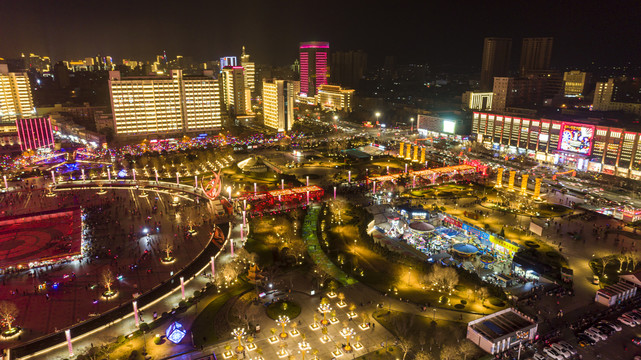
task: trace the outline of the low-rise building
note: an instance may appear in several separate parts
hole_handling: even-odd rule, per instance
[[[538,329],[538,324],[531,318],[519,312],[513,308],[508,308],[487,316],[472,321],[468,323],[467,332],[467,338],[486,352],[492,354],[497,354],[517,346],[521,343],[534,340]]]

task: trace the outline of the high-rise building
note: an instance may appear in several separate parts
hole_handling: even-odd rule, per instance
[[[53,129],[50,117],[44,117],[40,118],[20,118],[16,120],[16,127],[20,142],[20,147],[22,151],[32,150],[36,150],[44,148],[53,148],[54,144]]]
[[[242,49],[241,60],[241,65],[245,71],[245,86],[249,88],[253,92],[255,89],[255,63],[250,61],[250,55],[245,53],[245,48],[243,45]]]
[[[26,64],[25,64],[27,68],[36,70],[36,71],[41,73],[43,72],[50,71],[51,67],[51,61],[49,57],[41,57],[38,55],[30,53],[28,58],[23,54],[20,55],[25,60]]]
[[[607,82],[597,82],[595,90],[592,109],[600,111],[621,111],[638,115],[641,115],[641,80],[634,78],[632,79],[623,77],[618,79],[609,78]]]
[[[367,68],[367,54],[360,50],[359,51],[337,52],[332,52],[330,59],[330,83],[343,86],[350,88],[357,88]]]
[[[264,79],[262,88],[263,100],[264,125],[280,132],[292,130],[291,129],[295,119],[294,115],[295,97],[299,89],[299,82],[295,81],[287,80]]]
[[[221,57],[219,62],[219,66],[222,72],[223,67],[224,68],[230,66],[238,66],[237,59],[237,57],[233,56],[230,56],[226,57]]]
[[[251,113],[251,97],[250,90],[245,85],[245,69],[241,66],[227,66],[222,69],[222,96],[223,102],[228,112],[233,115],[246,115]]]
[[[579,97],[585,95],[586,88],[589,83],[590,79],[590,74],[577,70],[572,70],[574,71],[564,72],[563,80],[564,84],[564,96],[569,97]]]
[[[534,71],[549,70],[550,66],[553,43],[553,37],[542,37],[538,38],[523,38],[522,45],[519,69],[522,75],[527,75],[529,72]]]
[[[323,85],[318,89],[317,99],[317,103],[324,108],[349,112],[352,111],[354,89],[345,89],[339,86],[331,85]]]
[[[15,120],[22,117],[31,117],[35,115],[35,111],[29,79],[27,73],[19,73],[9,72],[7,64],[0,64],[0,123],[8,123],[12,125],[8,126],[13,129],[15,125]]]
[[[192,77],[183,77],[181,70],[172,70],[170,78],[164,76],[121,78],[120,71],[109,71],[109,83],[115,134],[122,136],[141,136],[197,132],[203,132],[220,129],[221,125],[221,110],[218,80],[214,79],[211,71],[202,76]]]
[[[494,78],[494,86],[492,100],[492,111],[503,112],[511,107],[518,108],[535,108],[542,105],[545,88],[545,80],[537,77],[527,78],[499,77]]]
[[[301,94],[308,97],[315,97],[320,86],[328,83],[328,64],[329,42],[314,42],[304,42],[300,44],[300,72]]]
[[[482,92],[492,91],[494,79],[496,77],[504,77],[508,75],[512,44],[512,39],[508,38],[485,38],[482,58],[481,77],[480,86]]]

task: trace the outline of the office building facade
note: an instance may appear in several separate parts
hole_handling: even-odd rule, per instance
[[[641,180],[641,133],[620,127],[615,127],[582,120],[565,121],[542,118],[538,119],[479,112],[473,112],[472,135],[487,148],[510,153],[524,154],[542,162],[565,164],[576,169],[625,177]]]
[[[580,97],[585,95],[589,81],[590,77],[588,73],[576,70],[572,70],[574,71],[564,72],[563,80],[564,90],[564,96],[569,97]]]
[[[493,90],[494,77],[504,77],[508,75],[512,46],[512,39],[508,38],[485,38],[482,59],[480,87],[482,92],[488,92]]]
[[[300,44],[300,72],[301,94],[308,97],[314,97],[317,93],[320,86],[328,84],[328,66],[329,42],[304,42]]]
[[[607,82],[597,82],[596,84],[592,108],[593,110],[604,111],[620,111],[637,115],[641,115],[641,87],[639,80],[623,78],[619,79],[610,78]]]
[[[244,69],[245,79],[245,86],[250,89],[251,93],[255,91],[255,63],[250,61],[250,55],[245,53],[245,48],[243,45],[242,50],[241,61],[241,65]]]
[[[547,70],[549,70],[551,61],[553,42],[553,37],[538,37],[536,38],[524,38],[522,41],[522,45],[519,69],[521,71],[521,75],[526,75],[532,72]]]
[[[264,125],[275,130],[282,132],[291,130],[293,124],[295,119],[294,112],[296,95],[299,88],[298,82],[294,81],[268,79],[264,79],[262,86]]]
[[[244,115],[251,114],[251,97],[250,90],[245,85],[245,69],[241,66],[229,66],[222,69],[222,97],[224,105],[229,114],[234,115]]]
[[[354,91],[353,89],[345,89],[339,86],[331,85],[323,85],[319,87],[317,96],[317,102],[321,107],[329,109],[350,112],[352,111]]]
[[[0,124],[4,123],[15,131],[15,120],[22,117],[32,117],[36,115],[35,111],[30,83],[27,73],[19,73],[9,72],[7,64],[0,64]]]
[[[366,71],[367,65],[367,55],[364,51],[358,51],[336,52],[332,52],[330,58],[330,77],[329,82],[332,84],[354,89],[358,88],[360,81],[363,77]]]
[[[171,70],[171,77],[149,77],[121,78],[120,71],[109,71],[109,84],[115,133],[119,136],[148,136],[169,134],[212,131],[221,128],[221,116],[220,93],[218,80],[213,78],[213,73],[209,73],[205,76],[193,77],[182,77],[182,70]]]
[[[541,106],[543,101],[545,88],[545,79],[537,77],[525,78],[501,77],[494,78],[494,85],[492,99],[492,110],[499,112],[505,111],[509,108],[513,107],[526,108],[531,108]]]

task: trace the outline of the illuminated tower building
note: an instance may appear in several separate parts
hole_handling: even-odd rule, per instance
[[[237,59],[235,56],[229,56],[227,57],[221,57],[220,60],[219,65],[222,72],[223,67],[224,68],[230,66],[238,66]]]
[[[233,115],[245,115],[251,113],[251,101],[249,91],[249,89],[245,87],[245,79],[244,68],[241,66],[227,66],[222,69],[222,96],[223,102],[228,112]]]
[[[142,136],[197,132],[203,132],[220,129],[221,125],[221,112],[219,88],[218,80],[214,79],[211,70],[203,76],[191,77],[183,77],[181,70],[171,70],[171,76],[161,76],[122,78],[119,71],[109,71],[109,86],[111,98],[114,127],[116,134],[120,136]]]
[[[255,89],[255,63],[250,61],[250,55],[245,53],[245,48],[243,45],[242,49],[241,60],[241,65],[245,71],[245,86],[249,88],[252,93]]]
[[[294,120],[295,97],[299,89],[299,82],[295,81],[277,80],[273,80],[263,79],[263,100],[264,125],[280,132],[291,130]]]
[[[14,131],[15,123],[16,119],[23,117],[32,117],[35,113],[31,89],[27,73],[19,73],[9,72],[7,64],[0,64],[0,124],[5,123],[11,124],[9,131]]]
[[[301,94],[310,97],[314,97],[321,85],[326,85],[328,78],[328,64],[329,42],[304,42],[300,44],[300,72]]]

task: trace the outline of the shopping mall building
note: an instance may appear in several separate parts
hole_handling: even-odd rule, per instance
[[[507,153],[524,154],[543,162],[566,165],[581,170],[608,174],[636,179],[641,179],[641,133],[630,131],[622,127],[615,127],[599,119],[586,119],[566,121],[541,118],[536,119],[479,112],[473,112],[472,137],[487,148]]]

